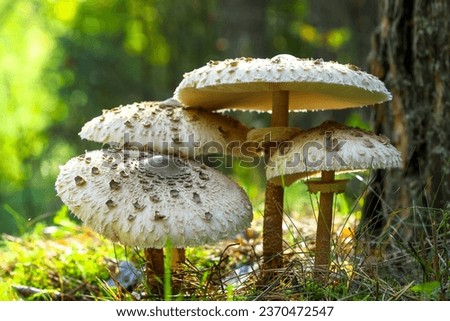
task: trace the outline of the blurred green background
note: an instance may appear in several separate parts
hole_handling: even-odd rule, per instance
[[[54,183],[59,170],[57,166],[88,149],[98,149],[98,145],[80,140],[77,134],[85,122],[100,114],[102,109],[143,100],[163,100],[170,97],[185,72],[200,67],[210,60],[218,60],[243,56],[270,57],[282,53],[355,64],[366,70],[366,58],[370,50],[370,35],[377,23],[377,1],[351,0],[335,1],[239,0],[133,0],[129,1],[109,0],[1,0],[0,8],[0,233],[20,234],[37,222],[49,220],[62,205],[54,190]],[[370,119],[370,108],[356,110],[328,112],[302,113],[291,116],[291,125],[306,128],[315,126],[330,118],[353,125],[366,126]],[[268,115],[242,112],[233,114],[252,128],[268,125]],[[240,173],[241,184],[259,186],[262,180],[254,181],[254,175]],[[253,197],[261,190],[256,188]]]

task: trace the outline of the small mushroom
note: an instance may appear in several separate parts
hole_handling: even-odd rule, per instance
[[[360,171],[370,169],[392,168],[401,166],[401,156],[395,147],[389,143],[385,137],[376,135],[372,132],[346,126],[333,121],[326,121],[319,126],[308,130],[304,130],[290,141],[290,150],[283,154],[278,151],[274,153],[266,170],[267,178],[272,182],[278,185],[289,185],[300,179],[320,177],[320,171],[335,171],[340,173]],[[358,135],[354,136],[356,131]]]
[[[332,121],[327,121],[317,127],[304,131],[291,140],[291,149],[283,155],[277,150],[272,156],[266,171],[267,178],[276,184],[290,185],[298,179],[307,180],[308,189],[310,193],[320,193],[318,224],[316,239],[315,277],[319,281],[327,280],[330,258],[333,194],[344,192],[347,180],[334,180],[335,173],[342,173],[373,169],[384,169],[401,167],[402,161],[399,151],[385,139],[378,136],[371,132],[348,127]],[[308,179],[321,176],[320,181]]]

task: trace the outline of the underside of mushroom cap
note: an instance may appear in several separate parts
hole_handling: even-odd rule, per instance
[[[118,241],[124,245],[155,248],[162,248],[170,242],[171,246],[178,248],[201,245],[232,237],[249,226],[252,219],[252,207],[245,193],[238,185],[222,174],[195,161],[179,159],[175,157],[144,153],[140,155],[130,151],[91,151],[72,159],[62,166],[56,182],[56,188],[58,195],[74,214],[88,226],[112,241]]]
[[[282,146],[273,154],[266,169],[266,175],[268,179],[277,184],[289,185],[299,179],[304,179],[319,176],[321,171],[334,171],[338,173],[352,172],[370,169],[382,169],[402,167],[402,160],[400,152],[392,145],[387,137],[357,128],[348,127],[333,121],[327,121],[319,126],[304,131]]]
[[[105,144],[150,151],[184,157],[193,157],[206,154],[223,154],[235,156],[241,156],[239,147],[246,139],[248,128],[238,121],[228,116],[217,113],[213,113],[197,108],[186,108],[174,99],[169,99],[163,102],[141,102],[118,107],[108,110],[103,110],[103,114],[86,123],[79,134],[81,138]]]
[[[301,131],[300,129],[293,127],[289,127],[279,126],[277,127],[256,128],[250,130],[247,135],[247,140],[253,142],[262,143],[277,142],[281,142],[286,141],[299,134]]]
[[[302,59],[284,54],[269,59],[253,58],[245,58],[229,59],[222,61],[211,61],[206,65],[185,74],[184,78],[175,91],[174,97],[183,103],[192,106],[199,106],[210,110],[225,109],[241,109],[270,111],[272,106],[272,91],[289,91],[289,109],[294,110],[314,110],[339,109],[369,105],[386,101],[391,99],[391,95],[381,81],[374,76],[359,70],[355,65],[344,65],[334,62],[325,62],[321,59]]]

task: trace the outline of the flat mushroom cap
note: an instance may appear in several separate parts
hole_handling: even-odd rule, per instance
[[[272,155],[271,160],[266,169],[266,175],[268,179],[277,184],[284,184],[289,185],[299,179],[304,179],[319,176],[321,171],[334,171],[341,173],[359,171],[369,169],[382,169],[402,167],[402,160],[400,152],[390,143],[387,137],[357,128],[348,127],[333,121],[326,121],[317,127],[304,131],[280,148]]]
[[[226,154],[233,152],[234,156],[240,156],[238,149],[229,150],[234,146],[240,146],[246,139],[246,135],[249,129],[238,121],[226,115],[210,112],[197,108],[186,108],[174,99],[169,99],[163,102],[146,102],[136,103],[114,108],[110,110],[103,110],[103,114],[86,123],[79,134],[80,138],[102,143],[112,143],[119,146],[132,147],[142,149],[145,145],[148,150],[163,154],[169,154],[179,156],[194,157],[199,155],[211,153]],[[239,144],[230,144],[230,142],[239,142]]]
[[[205,66],[185,74],[184,78],[175,91],[174,97],[186,105],[202,107],[210,110],[225,109],[241,109],[270,111],[272,106],[272,91],[289,91],[289,109],[294,110],[314,110],[339,109],[369,105],[386,101],[391,99],[391,95],[380,80],[374,76],[359,70],[355,65],[344,65],[334,62],[325,62],[321,59],[314,60],[297,58],[283,53],[270,59],[252,58],[245,58],[229,59],[222,61],[211,61]]]
[[[249,226],[252,219],[252,207],[245,193],[238,185],[222,174],[195,161],[147,153],[136,158],[118,151],[91,151],[68,161],[61,169],[55,185],[58,195],[71,211],[89,227],[113,241],[118,241],[124,245],[151,248],[162,248],[169,243],[176,248],[201,245],[234,236]]]

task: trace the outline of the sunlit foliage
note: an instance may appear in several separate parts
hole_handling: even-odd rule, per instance
[[[39,221],[48,220],[61,205],[53,187],[59,165],[87,149],[100,148],[97,144],[79,140],[77,133],[85,122],[101,113],[102,109],[143,100],[162,100],[170,97],[185,72],[198,67],[212,59],[224,59],[240,55],[267,57],[283,52],[305,57],[312,56],[315,45],[337,50],[349,37],[345,28],[316,32],[322,38],[326,36],[326,41],[312,42],[303,29],[308,15],[308,1],[268,1],[264,7],[259,7],[260,18],[256,19],[253,11],[237,10],[220,1],[142,0],[118,1],[47,0],[43,1],[7,0],[0,3],[0,111],[2,118],[0,129],[0,232],[19,233]],[[234,177],[251,190],[253,200],[261,202],[258,192],[262,182],[254,182],[248,174]],[[237,116],[250,126],[261,126],[267,122],[267,115],[242,113]],[[236,24],[229,23],[228,17],[231,11],[236,17]],[[255,19],[251,25],[244,22],[249,19]],[[311,31],[318,28],[310,26]]]

